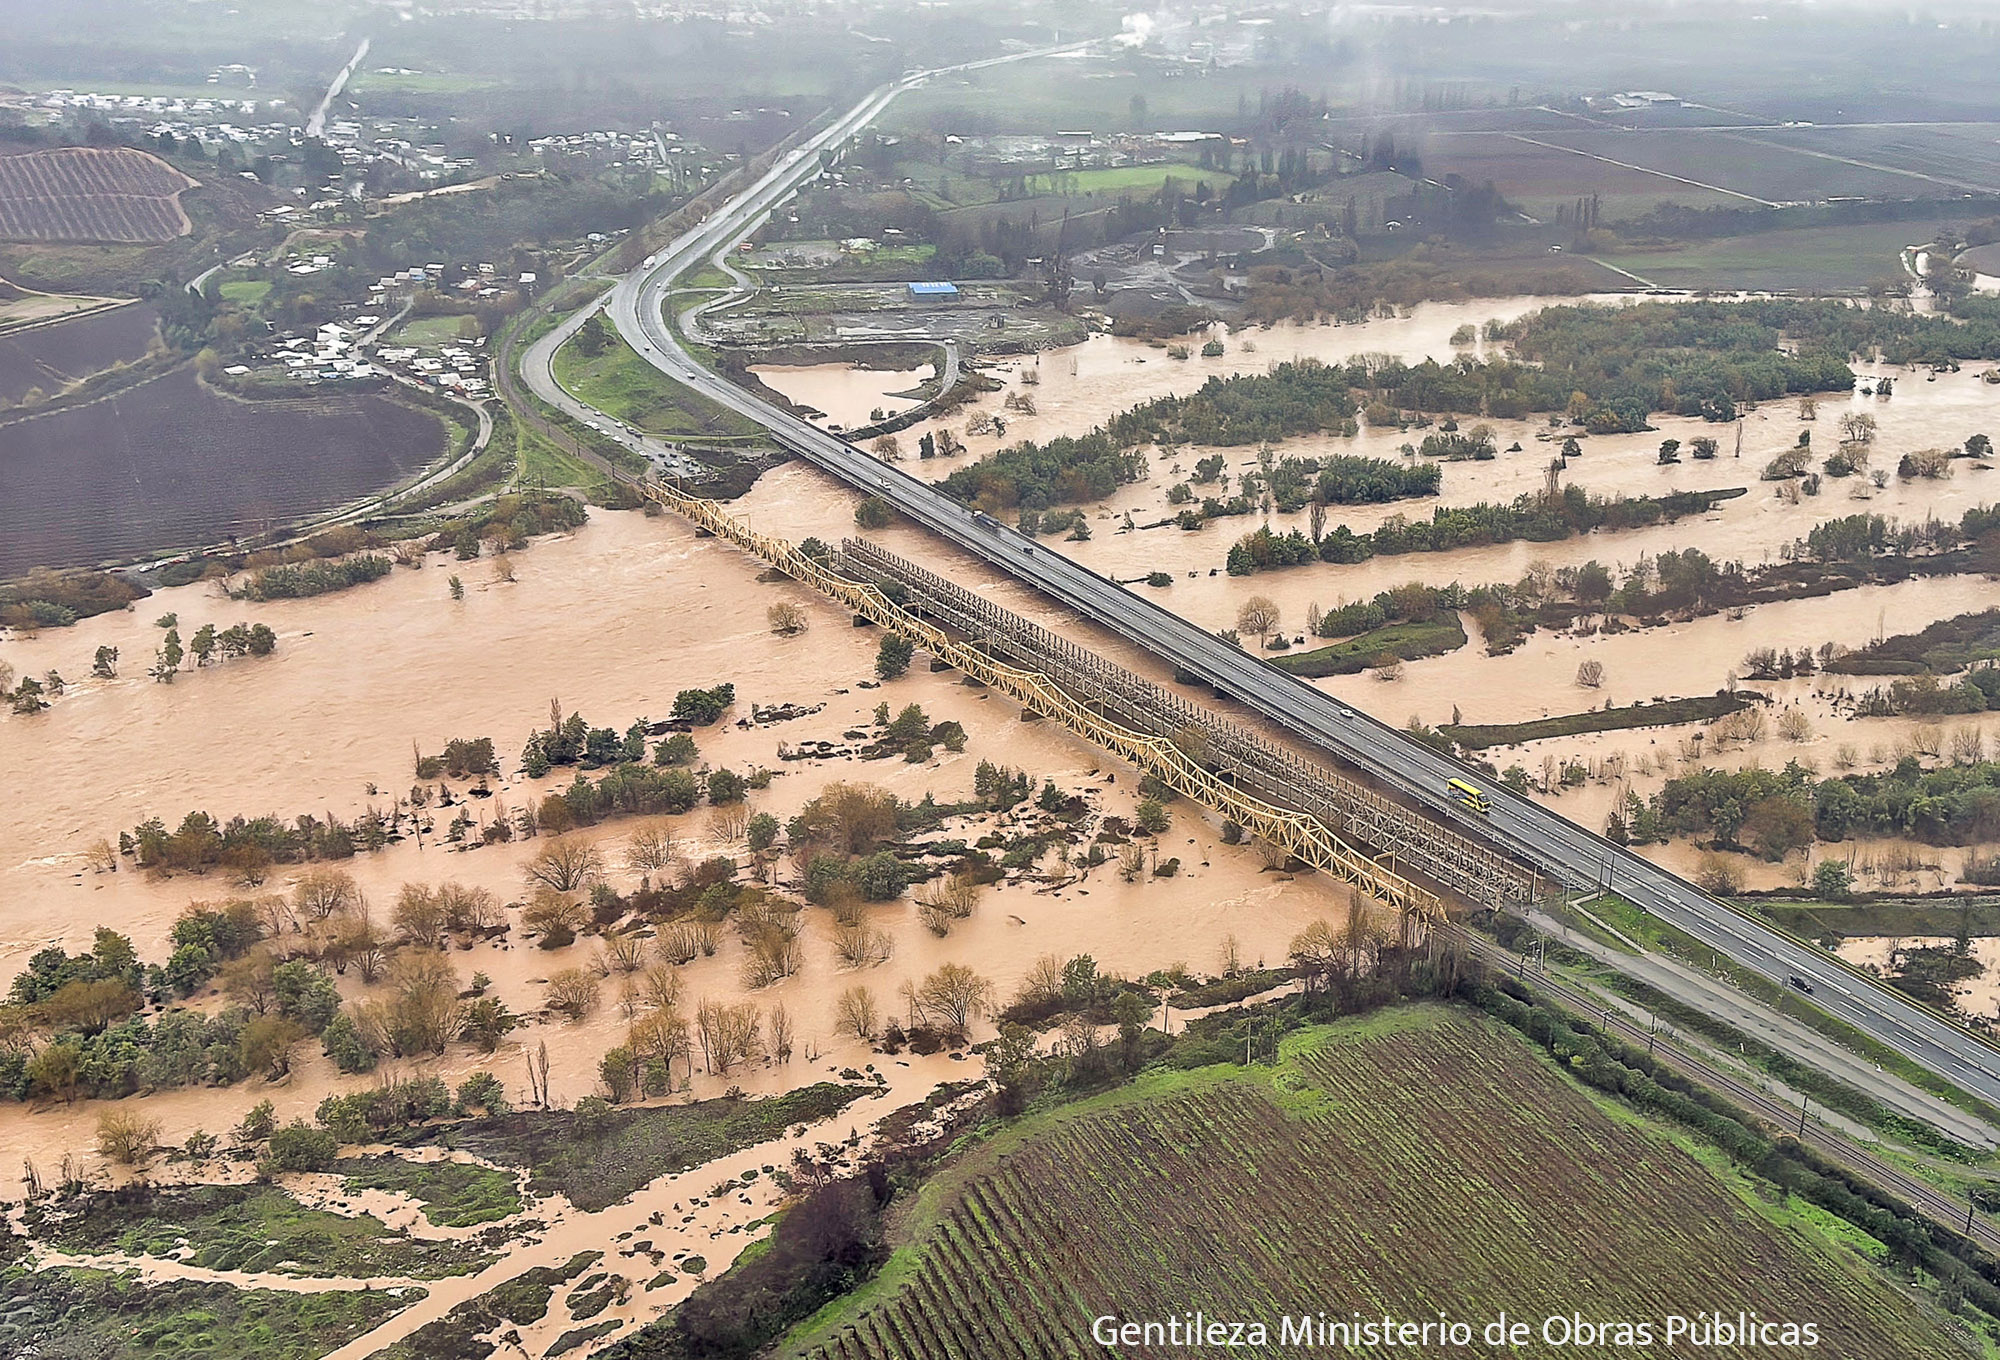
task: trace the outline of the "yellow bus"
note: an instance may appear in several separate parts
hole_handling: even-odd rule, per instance
[[[1481,815],[1490,815],[1490,806],[1487,797],[1482,790],[1461,779],[1453,778],[1448,781],[1448,788],[1458,803]]]

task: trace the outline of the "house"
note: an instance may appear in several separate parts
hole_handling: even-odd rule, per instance
[[[907,286],[909,298],[918,301],[941,302],[957,301],[960,289],[954,284],[949,282],[909,282]]]

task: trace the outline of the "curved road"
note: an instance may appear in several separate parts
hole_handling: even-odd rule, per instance
[[[818,173],[818,154],[861,129],[897,95],[935,73],[916,73],[884,87],[778,163],[752,186],[618,283],[608,299],[608,315],[633,347],[664,373],[767,427],[781,444],[856,488],[865,489],[931,530],[1194,675],[1331,753],[1412,802],[1572,885],[1605,887],[1781,986],[1804,980],[1823,1009],[1984,1100],[2000,1105],[2000,1050],[1842,966],[1822,951],[1784,936],[1716,901],[1691,884],[1524,797],[1492,787],[1490,819],[1467,815],[1446,792],[1446,782],[1469,768],[1262,661],[1150,601],[990,519],[978,518],[933,487],[739,388],[689,355],[663,314],[667,291],[677,275],[732,248],[797,187]],[[524,364],[524,377],[546,398],[551,379]],[[989,65],[1041,52],[971,64]]]

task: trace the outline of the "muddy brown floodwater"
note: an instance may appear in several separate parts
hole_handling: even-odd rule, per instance
[[[819,423],[833,428],[856,429],[872,423],[876,409],[892,417],[918,404],[918,398],[903,395],[937,375],[935,364],[907,370],[868,369],[845,364],[825,364],[805,366],[754,366],[751,370],[766,384],[796,403],[822,413]]]
[[[732,680],[739,696],[729,720],[696,734],[705,760],[741,770],[760,762],[779,773],[750,803],[785,819],[833,779],[876,781],[906,799],[969,797],[976,762],[990,758],[1087,794],[1102,811],[1130,816],[1136,773],[1049,722],[1024,723],[1013,704],[922,668],[882,688],[871,687],[877,634],[793,583],[758,583],[755,561],[673,519],[594,511],[585,529],[515,555],[516,582],[495,582],[486,563],[432,562],[338,596],[260,606],[219,600],[203,586],[160,591],[140,608],[6,644],[0,655],[22,672],[85,676],[97,645],[119,646],[125,674],[113,681],[82,681],[36,719],[0,719],[0,762],[18,793],[0,839],[0,973],[10,977],[44,944],[84,945],[100,923],[130,933],[144,958],[162,958],[170,925],[187,903],[241,894],[222,876],[156,878],[130,868],[99,875],[83,866],[85,847],[156,814],[172,825],[197,807],[217,816],[359,812],[411,784],[411,744],[433,752],[449,737],[491,735],[509,766],[554,697],[600,726],[667,714],[678,689]],[[824,911],[807,910],[805,969],[753,997],[787,1006],[805,1046],[859,1060],[864,1050],[833,1037],[833,1003],[844,988],[865,983],[890,1010],[899,984],[949,961],[971,963],[1008,997],[1039,955],[1092,953],[1103,968],[1136,975],[1182,962],[1198,972],[1217,972],[1223,938],[1234,933],[1248,962],[1277,959],[1304,923],[1344,911],[1345,895],[1323,880],[1266,873],[1250,850],[1221,846],[1218,824],[1181,802],[1159,854],[1182,860],[1181,876],[1126,884],[1109,864],[1059,892],[1026,883],[989,889],[974,916],[941,940],[919,926],[909,901],[870,908],[871,921],[897,940],[891,962],[859,976],[836,967]],[[346,861],[381,917],[403,882],[457,879],[518,901],[532,841],[454,852],[429,839]],[[927,762],[779,762],[778,743],[841,738],[884,700],[966,725],[968,750]],[[342,1077],[308,1044],[287,1083],[159,1093],[145,1102],[174,1141],[201,1126],[219,1132],[268,1095],[285,1115],[310,1112],[324,1094],[375,1080]],[[266,621],[280,634],[276,655],[214,666],[161,686],[143,676],[166,611],[177,612],[184,633],[203,622]],[[538,1010],[543,977],[592,958],[594,941],[547,953],[514,939],[453,954],[462,977],[483,970],[516,1012]],[[625,1034],[611,983],[602,1009],[580,1025],[533,1025],[515,1039],[551,1045],[556,1097],[570,1101],[595,1089],[596,1058]],[[43,1163],[92,1143],[99,1106],[0,1107],[0,1137]],[[730,935],[717,955],[684,968],[684,1004],[741,995],[742,946]],[[458,1047],[432,1068],[453,1081],[483,1067],[524,1088],[522,1044],[514,1042],[489,1059]],[[784,1089],[805,1078],[797,1064],[697,1082],[697,1091]],[[684,857],[744,851],[715,841],[706,808],[671,820]],[[827,705],[811,718],[741,730],[733,724],[755,704]],[[765,608],[787,598],[808,611],[811,631],[788,640],[767,631]],[[631,820],[594,827],[621,887],[638,881],[621,867]],[[568,783],[503,780],[482,816]],[[455,572],[469,583],[464,601],[450,601],[445,582]],[[261,891],[283,890],[293,874],[280,872]],[[782,477],[803,492],[807,474],[788,469]]]
[[[1105,814],[1130,815],[1136,771],[1004,700],[923,668],[878,689],[871,680],[877,633],[796,584],[759,582],[757,562],[671,518],[593,511],[587,527],[515,555],[516,582],[443,557],[342,595],[261,605],[227,601],[201,585],[161,591],[138,608],[32,637],[0,638],[0,658],[24,675],[59,669],[71,687],[44,715],[0,718],[10,815],[0,822],[0,978],[46,944],[84,945],[98,924],[124,931],[154,960],[186,903],[239,894],[225,879],[91,873],[85,848],[153,816],[358,813],[410,787],[412,745],[435,752],[452,736],[491,736],[508,768],[553,701],[600,726],[666,716],[678,689],[732,681],[739,697],[727,721],[696,734],[706,762],[778,771],[750,805],[786,818],[834,779],[875,781],[906,799],[965,797],[981,758],[1049,777]],[[989,888],[974,915],[942,939],[922,929],[908,900],[867,909],[895,944],[889,962],[858,972],[837,965],[824,911],[806,908],[804,968],[772,987],[746,989],[737,939],[682,969],[684,1008],[709,998],[785,1005],[798,1032],[799,1057],[696,1080],[693,1095],[780,1091],[874,1062],[891,1089],[804,1136],[827,1142],[976,1065],[949,1058],[888,1060],[833,1032],[839,992],[865,984],[892,1014],[898,986],[948,961],[969,963],[1009,996],[1038,956],[1090,953],[1107,972],[1218,971],[1225,937],[1235,936],[1244,964],[1276,963],[1302,925],[1344,913],[1347,893],[1324,879],[1264,872],[1251,850],[1221,846],[1217,822],[1181,801],[1158,853],[1182,861],[1179,877],[1125,883],[1110,864],[1067,882],[1038,879]],[[1830,483],[1820,498],[1788,506],[1755,473],[1802,428],[1789,404],[1750,413],[1739,463],[1729,431],[1668,419],[1657,434],[1593,438],[1566,476],[1595,491],[1631,493],[1746,486],[1750,493],[1699,519],[1659,529],[1230,578],[1220,571],[1227,545],[1262,519],[1223,520],[1200,532],[1119,529],[1165,517],[1170,465],[1092,508],[1093,540],[1048,545],[1127,580],[1163,568],[1175,581],[1156,598],[1202,625],[1227,628],[1249,594],[1272,595],[1295,636],[1312,602],[1327,608],[1412,579],[1473,585],[1518,578],[1532,561],[1625,563],[1675,547],[1760,565],[1820,519],[1864,509],[1906,518],[1955,515],[1993,495],[1988,474],[1963,469],[1949,482]],[[1532,636],[1512,656],[1487,658],[1476,639],[1458,654],[1410,664],[1395,684],[1355,675],[1321,682],[1388,721],[1512,721],[1604,703],[1714,691],[1750,647],[1861,642],[1994,602],[1990,582],[1953,578],[1873,588],[1609,637]],[[1297,355],[1451,356],[1450,332],[1541,304],[1509,298],[1345,327],[1283,327],[1226,337],[1223,357],[1178,362],[1143,344],[1104,337],[1009,366],[1009,391],[1032,395],[1040,414],[1010,417],[1006,441],[1082,432],[1140,400]],[[673,1224],[723,1175],[788,1158],[785,1139],[649,1187],[599,1215],[559,1207],[502,1269],[429,1286],[432,1296],[340,1354],[361,1357],[522,1268],[601,1248],[629,1279],[654,1273],[631,1256],[633,1235],[727,1264],[769,1212],[769,1183]],[[1563,739],[1485,753],[1502,765],[1584,760],[1593,777],[1552,805],[1590,826],[1629,788],[1645,794],[1677,767],[1685,731],[1649,731]],[[597,1058],[625,1034],[615,977],[598,1012],[576,1024],[537,1018],[489,1058],[462,1047],[411,1069],[456,1080],[488,1068],[522,1095],[526,1048],[549,1044],[555,1098],[566,1103],[596,1089]],[[1892,401],[1825,400],[1816,430],[1824,441],[1849,403],[1878,416],[1877,464],[1987,428],[2000,396],[1970,373],[1901,383]],[[1891,762],[1917,735],[1908,721],[1847,721],[1834,706],[1837,679],[1760,687],[1812,716],[1813,737],[1703,754],[1714,765],[1802,758],[1828,770],[1849,745],[1860,769]],[[259,1099],[308,1117],[323,1095],[380,1079],[342,1076],[309,1043],[283,1083],[165,1092],[142,1099],[169,1142],[231,1126]],[[346,862],[381,917],[403,882],[460,880],[518,901],[532,841],[459,852],[427,838]],[[968,750],[925,762],[779,761],[778,743],[841,739],[884,700],[966,725]],[[870,537],[1164,682],[1157,662],[904,523]],[[852,532],[853,494],[794,463],[766,475],[735,507],[760,530],[835,541]],[[185,635],[203,623],[267,622],[281,638],[274,657],[221,664],[161,686],[144,677],[169,611]],[[595,940],[545,952],[516,933],[451,955],[463,978],[482,970],[514,1011],[533,1015],[551,972],[591,962]],[[1494,422],[1504,454],[1494,462],[1446,465],[1441,504],[1507,498],[1538,487],[1553,450],[1536,422]],[[100,1103],[0,1107],[0,1140],[43,1166],[92,1146]],[[851,422],[922,376],[843,369],[766,373],[782,391]],[[683,858],[735,853],[705,808],[670,821]],[[1354,439],[1296,439],[1280,452],[1398,455],[1405,433],[1368,431]],[[1722,460],[1661,469],[1653,458],[1660,438],[1726,437]],[[683,1276],[608,1313],[635,1324],[683,1296],[694,1280]],[[636,882],[621,853],[632,821],[592,828],[621,888]],[[499,780],[483,818],[568,782]],[[807,611],[811,630],[788,640],[768,632],[764,610],[783,599]],[[1394,514],[1427,515],[1435,501],[1343,510],[1358,533]],[[789,722],[738,728],[753,703],[825,707]],[[1033,813],[951,823],[945,836],[1021,831]],[[120,648],[121,678],[85,680],[100,644]],[[560,1290],[547,1320],[523,1334],[537,1355],[565,1316]],[[1603,690],[1573,688],[1581,658],[1605,661]],[[1753,885],[1783,880],[1794,867],[1746,864]],[[911,461],[918,475],[942,477],[965,460]],[[1647,851],[1685,870],[1694,852],[1673,845]],[[1257,455],[1238,447],[1224,452],[1233,480]],[[288,868],[257,891],[282,891],[297,874]],[[2000,743],[2000,720],[1975,720]]]

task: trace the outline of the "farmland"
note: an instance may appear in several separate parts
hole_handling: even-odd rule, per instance
[[[1549,145],[1538,145],[1505,132],[1434,135],[1424,147],[1425,166],[1434,173],[1456,173],[1475,183],[1491,180],[1506,198],[1536,216],[1552,218],[1556,208],[1585,196],[1597,196],[1606,221],[1640,216],[1662,203],[1672,202],[1700,208],[1742,205],[1744,200],[1642,170],[1613,165]],[[1532,133],[1539,142],[1547,139],[1548,133]]]
[[[149,305],[130,305],[102,311],[68,321],[25,328],[0,334],[0,406],[19,402],[33,389],[39,388],[45,396],[55,396],[69,384],[118,362],[128,362],[144,355],[156,334],[157,314]]]
[[[1760,200],[1790,202],[1854,196],[1887,197],[1933,197],[1954,195],[1958,189],[1912,173],[1891,171],[1826,156],[1814,155],[1764,139],[1764,135],[1709,129],[1658,129],[1643,131],[1566,131],[1537,135],[1542,140],[1591,155],[1625,162]]]
[[[162,243],[188,233],[193,227],[178,198],[197,183],[155,156],[128,148],[85,148],[67,147],[0,157],[0,239],[36,242],[79,242],[129,244]]]
[[[1873,281],[1899,272],[1899,254],[1905,246],[1930,239],[1941,223],[1936,219],[1918,219],[1762,232],[1741,236],[1691,240],[1664,251],[1624,253],[1608,256],[1613,262],[1661,287],[1710,290],[1785,291],[1821,294],[1860,293]]]
[[[1211,1317],[1265,1319],[1273,1332],[1284,1314],[1475,1318],[1559,1316],[1650,1320],[1707,1309],[1818,1322],[1827,1352],[1853,1358],[1951,1355],[1937,1325],[1800,1213],[1733,1188],[1660,1134],[1601,1109],[1513,1036],[1446,1012],[1412,1007],[1295,1040],[1284,1063],[1255,1077],[1198,1072],[1160,1079],[1016,1126],[927,1190],[915,1242],[896,1253],[877,1285],[822,1316],[792,1351],[821,1359],[1092,1354],[1091,1318],[1162,1319],[1201,1309]],[[1306,1354],[1309,1348],[1273,1345],[1257,1354]]]
[[[0,425],[0,575],[14,575],[37,565],[79,565],[143,552],[155,547],[192,545],[257,531],[275,522],[339,504],[391,484],[444,453],[444,429],[436,417],[380,396],[347,394],[294,401],[246,402],[223,397],[202,386],[189,367],[108,398]]]

